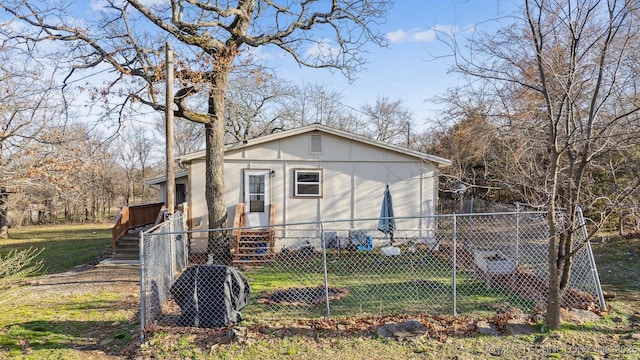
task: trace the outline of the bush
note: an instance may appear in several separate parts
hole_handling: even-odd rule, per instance
[[[0,255],[0,289],[4,289],[9,287],[17,280],[25,278],[39,273],[42,269],[44,265],[44,260],[35,260],[41,254],[44,249],[39,249],[31,247],[31,248],[18,251],[17,249],[12,250],[5,256]]]

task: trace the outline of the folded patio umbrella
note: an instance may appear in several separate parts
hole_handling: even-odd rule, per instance
[[[393,206],[392,201],[392,197],[389,189],[389,185],[386,185],[381,207],[380,217],[377,229],[385,234],[389,234],[390,238],[391,245],[393,245],[393,233],[396,228]]]

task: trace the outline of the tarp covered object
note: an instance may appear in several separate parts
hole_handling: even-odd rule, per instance
[[[181,309],[181,314],[177,323],[182,326],[201,327],[208,328],[225,326],[240,322],[242,318],[240,310],[245,307],[249,299],[250,289],[248,282],[244,276],[237,268],[221,265],[196,265],[185,270],[170,289],[170,293]]]

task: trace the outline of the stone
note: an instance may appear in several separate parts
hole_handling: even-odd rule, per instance
[[[537,330],[531,326],[521,321],[508,321],[504,328],[507,334],[515,336],[535,334],[537,333]]]
[[[601,317],[593,312],[586,310],[578,309],[574,309],[568,310],[562,308],[560,312],[561,320],[578,324],[582,324],[588,322],[595,322],[600,321]]]
[[[399,341],[416,339],[422,336],[427,333],[427,328],[423,324],[416,320],[411,320],[400,323],[388,323],[382,326],[377,330],[377,334],[382,337],[395,339]]]
[[[601,316],[592,312],[588,310],[576,309],[572,309],[571,312],[574,313],[577,320],[583,322],[596,322],[601,320]]]
[[[497,336],[500,335],[496,328],[496,326],[492,323],[490,323],[486,321],[478,321],[476,325],[477,328],[480,334],[487,335]]]

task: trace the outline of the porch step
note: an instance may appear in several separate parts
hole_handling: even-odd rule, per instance
[[[139,249],[139,236],[126,236],[118,240],[115,252],[112,257],[115,260],[138,260],[140,256]]]
[[[236,240],[235,249],[233,256],[233,265],[262,265],[270,263],[274,258],[274,232],[269,230],[255,230],[253,231],[242,231],[236,235],[235,240]]]

